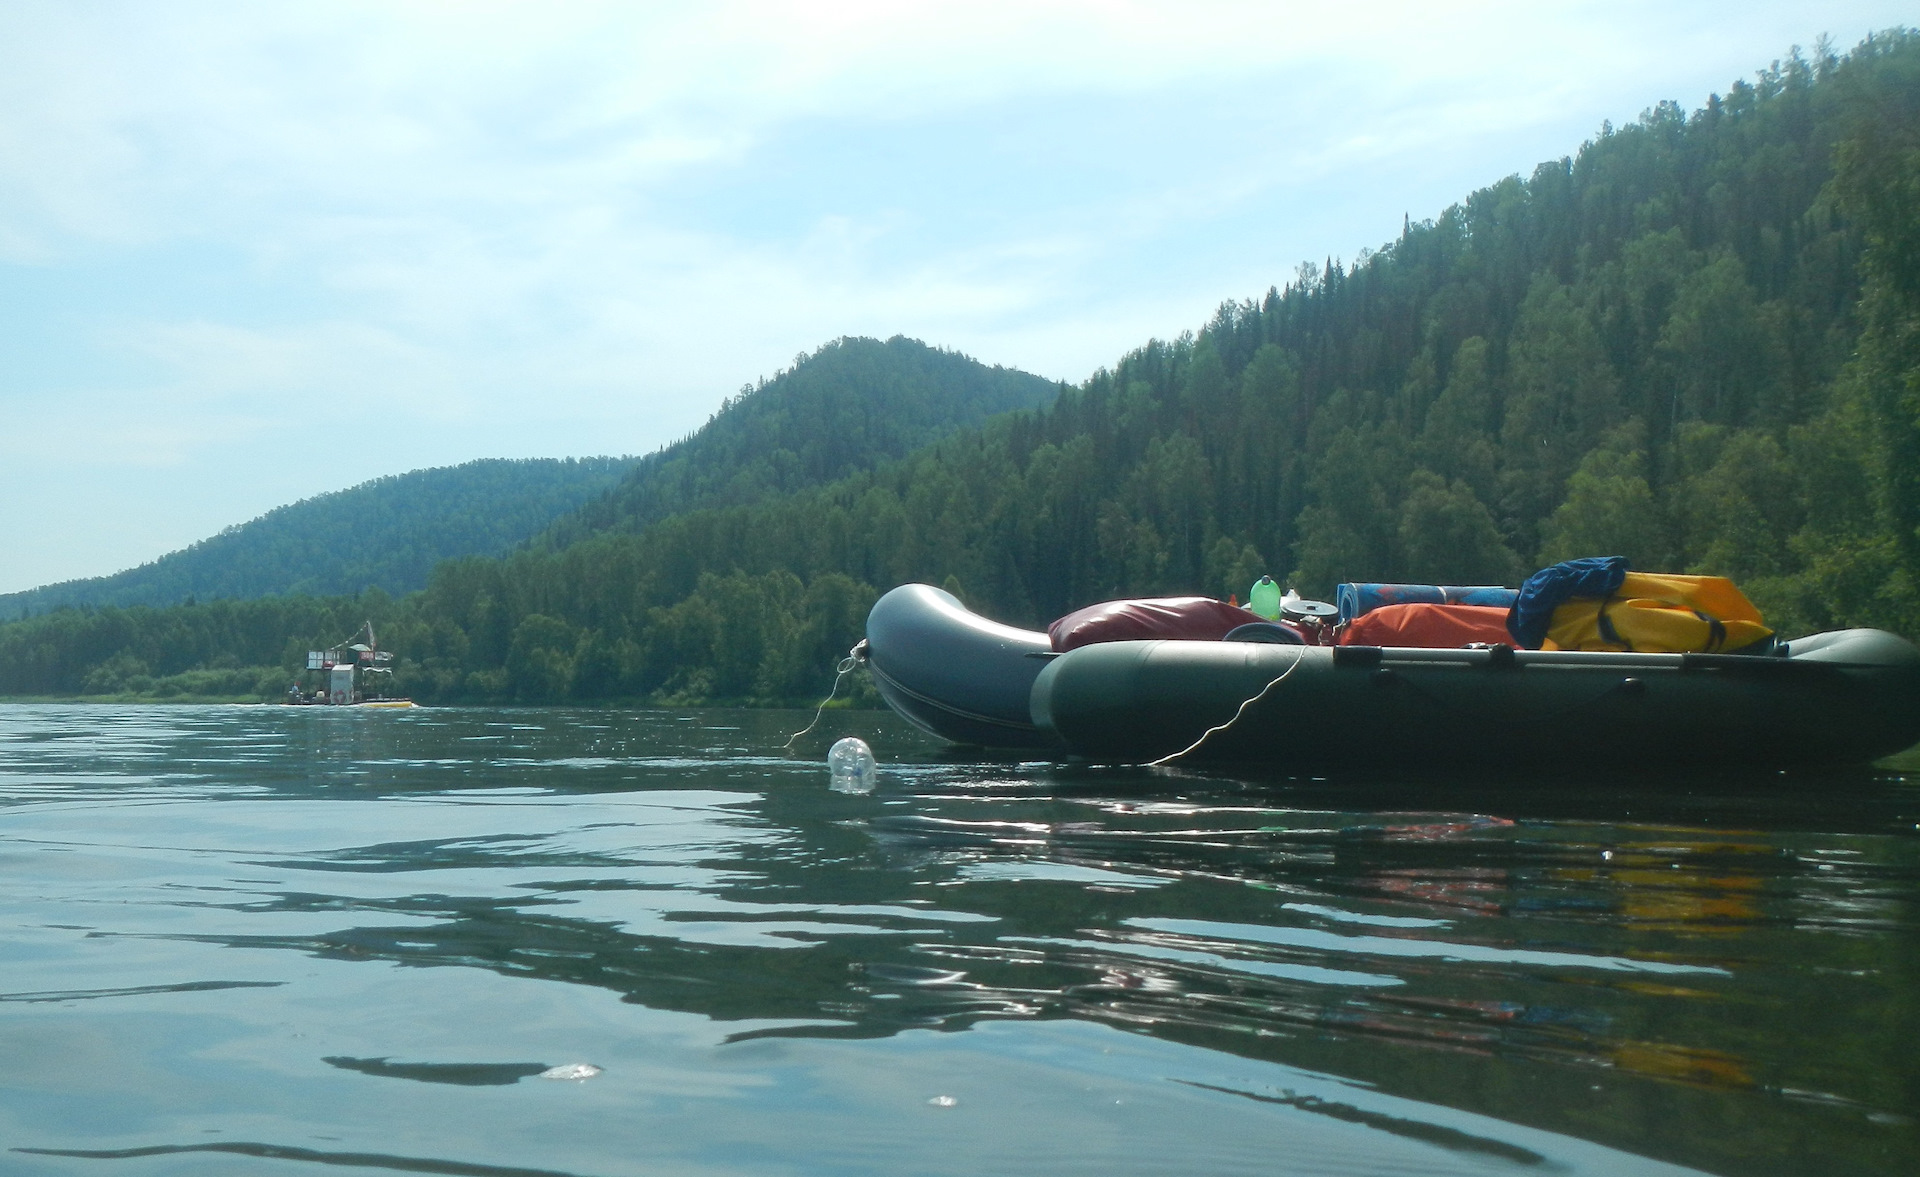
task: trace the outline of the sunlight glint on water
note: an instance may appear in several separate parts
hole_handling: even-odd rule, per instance
[[[307,1165],[453,1173],[1487,1173],[1556,1167],[1575,1172],[1903,1173],[1920,1164],[1911,1100],[1920,1083],[1915,1057],[1916,788],[1900,778],[1567,781],[1295,780],[956,759],[881,714],[833,712],[794,754],[780,753],[793,713],[428,710],[371,715],[311,709],[0,706],[0,1039],[4,1173],[247,1173]],[[846,734],[868,740],[881,761],[871,796],[830,790],[824,751]]]

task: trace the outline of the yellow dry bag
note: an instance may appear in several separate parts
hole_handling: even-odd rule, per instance
[[[1628,572],[1619,588],[1604,599],[1586,598],[1571,600],[1554,609],[1543,649],[1660,652],[1734,652],[1773,636],[1759,612],[1730,580],[1724,577]]]

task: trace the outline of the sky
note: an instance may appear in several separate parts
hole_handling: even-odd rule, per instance
[[[484,458],[645,454],[700,427],[725,397],[841,335],[902,335],[1074,383],[1148,340],[1199,328],[1220,304],[1286,285],[1302,262],[1351,257],[1508,174],[1525,173],[1664,99],[1689,108],[1825,33],[1840,51],[1912,14],[1883,0],[1552,3],[1140,3],[1112,0],[933,3],[134,3],[9,0],[0,7],[0,593],[129,568],[293,501],[407,470]]]

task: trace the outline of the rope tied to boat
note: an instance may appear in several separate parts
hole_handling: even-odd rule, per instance
[[[1212,737],[1233,727],[1252,705],[1258,702],[1287,678],[1305,659],[1307,647],[1302,646],[1297,648],[1294,660],[1280,675],[1270,681],[1257,693],[1242,701],[1232,717],[1222,723],[1208,729],[1196,740],[1185,748],[1147,763],[1149,767],[1165,766],[1196,751]]]
[[[851,648],[846,656],[836,665],[837,672],[828,696],[820,703],[812,720],[806,727],[792,734],[782,747],[783,751],[790,750],[797,740],[812,731],[822,717],[825,707],[833,700],[844,677],[866,661],[866,644],[864,640]]]

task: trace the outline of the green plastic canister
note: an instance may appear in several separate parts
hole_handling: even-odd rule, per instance
[[[1280,614],[1281,589],[1270,575],[1263,577],[1250,588],[1247,608],[1257,615],[1270,621],[1277,620]]]

